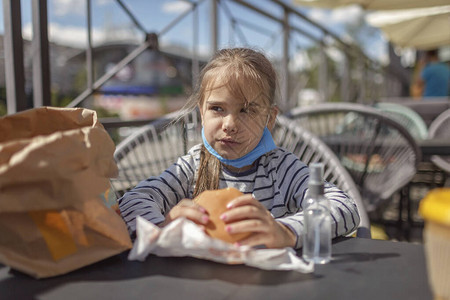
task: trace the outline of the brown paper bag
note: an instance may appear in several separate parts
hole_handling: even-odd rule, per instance
[[[116,176],[117,168],[113,160],[114,144],[98,120],[95,111],[79,108],[72,109],[43,107],[0,118],[0,262],[4,264],[38,278],[48,277],[63,274],[121,252],[132,246],[125,224],[116,213],[105,205],[100,196],[109,188],[109,178]]]

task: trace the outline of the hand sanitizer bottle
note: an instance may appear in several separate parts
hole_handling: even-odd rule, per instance
[[[319,163],[314,163],[310,165],[310,171],[308,187],[308,197],[306,201],[305,214],[305,232],[303,236],[303,258],[307,261],[311,261],[317,264],[324,264],[329,262],[331,258],[331,218],[328,200],[324,195],[323,164]]]

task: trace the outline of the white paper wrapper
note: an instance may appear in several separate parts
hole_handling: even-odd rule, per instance
[[[204,233],[201,228],[191,221],[183,218],[177,219],[162,229],[149,222],[143,218],[138,216],[136,221],[137,237],[128,258],[130,260],[137,260],[144,261],[149,254],[166,257],[173,256],[190,256],[228,264],[244,264],[254,267],[267,270],[291,270],[306,273],[314,271],[314,264],[305,262],[297,256],[295,251],[291,248],[277,249],[256,249],[246,246],[237,246],[212,238]]]

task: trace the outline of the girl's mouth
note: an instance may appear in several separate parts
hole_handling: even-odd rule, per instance
[[[231,139],[220,139],[219,142],[224,145],[229,146],[234,146],[240,144],[236,141]]]

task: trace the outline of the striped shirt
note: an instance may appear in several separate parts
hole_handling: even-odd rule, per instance
[[[232,172],[223,167],[219,179],[219,188],[234,187],[244,193],[253,194],[271,213],[276,220],[290,228],[297,235],[296,248],[300,248],[302,244],[302,234],[304,230],[304,218],[303,207],[308,196],[308,182],[309,168],[293,154],[281,148],[277,148],[259,157],[252,169],[239,173]],[[119,206],[122,216],[128,227],[130,234],[134,237],[136,229],[136,219],[138,215],[155,224],[165,221],[165,214],[180,201],[185,198],[192,198],[195,185],[196,171],[199,167],[201,143],[190,149],[188,153],[180,158],[159,176],[151,177],[141,182],[133,189],[125,194],[119,201]],[[335,237],[348,234],[356,229],[360,221],[355,202],[351,199],[346,194],[330,183],[325,183],[325,196],[329,201],[332,219],[332,236]]]

